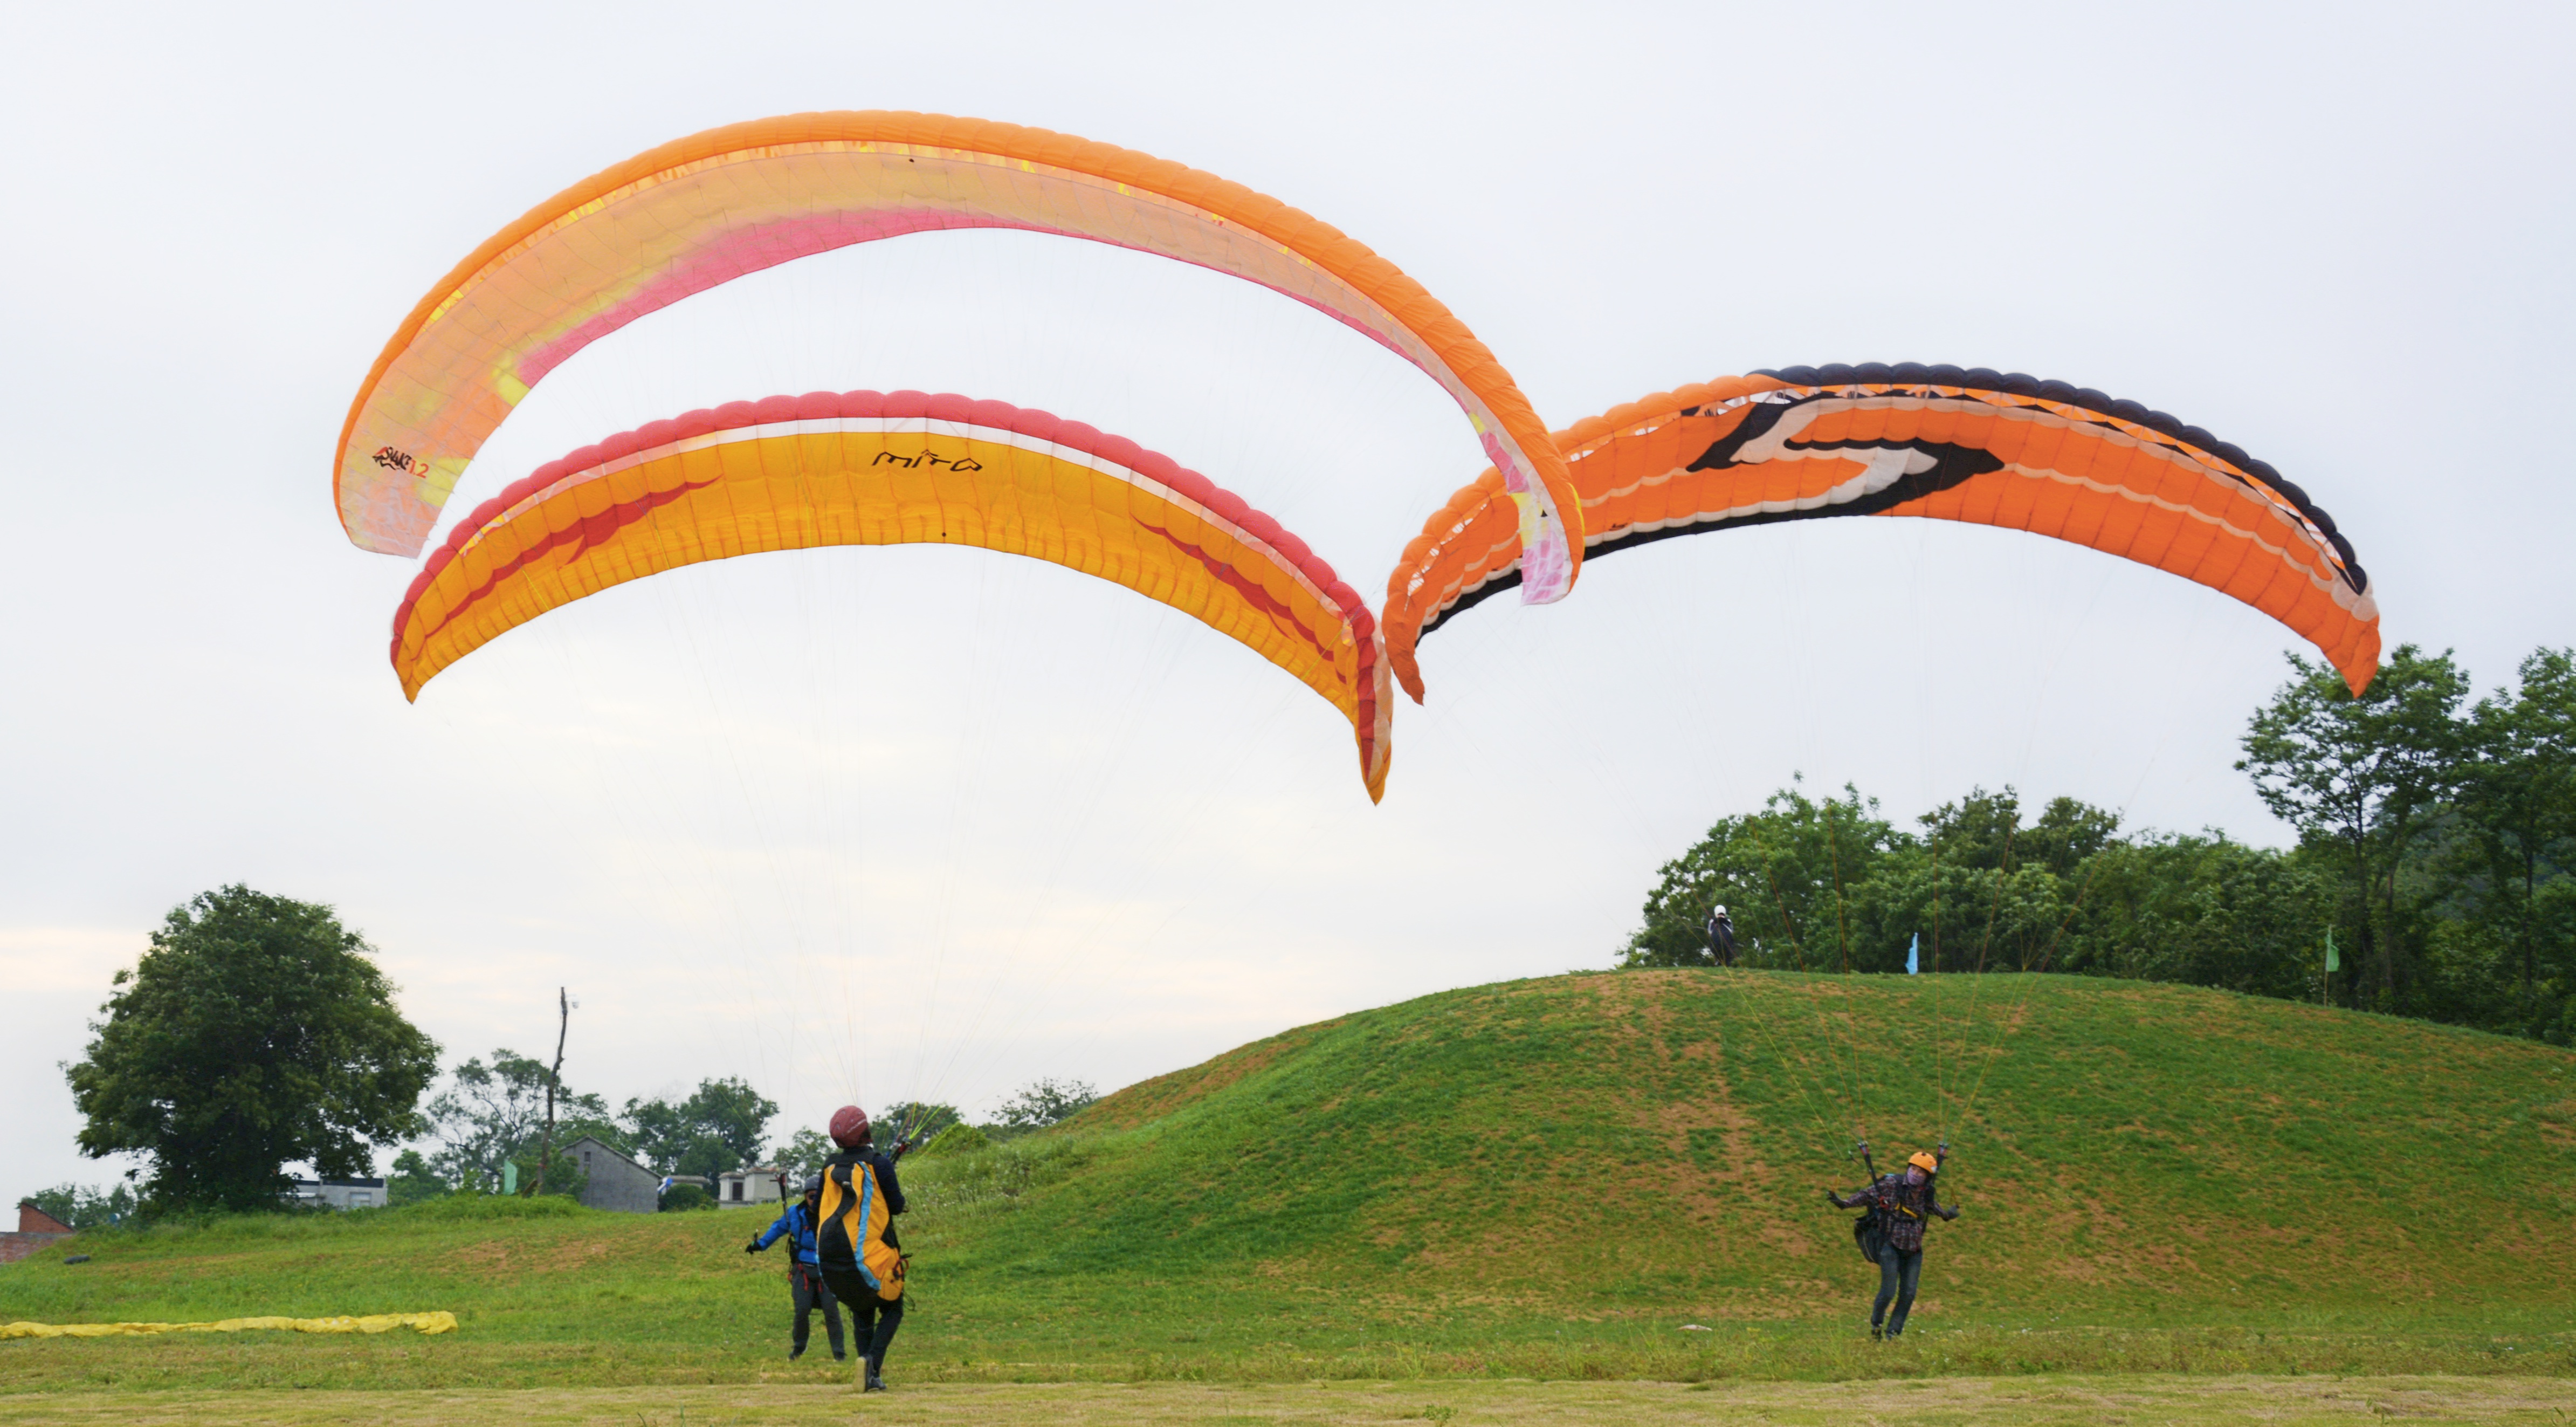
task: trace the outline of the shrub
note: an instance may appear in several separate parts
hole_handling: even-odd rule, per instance
[[[716,1199],[706,1190],[694,1184],[678,1184],[663,1193],[660,1202],[661,1211],[715,1210],[718,1206]]]
[[[924,1157],[969,1153],[989,1148],[992,1142],[983,1132],[973,1126],[956,1122],[943,1129],[915,1152]]]

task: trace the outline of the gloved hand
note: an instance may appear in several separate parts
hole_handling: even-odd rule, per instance
[[[1822,1191],[1828,1202],[1840,1207],[1840,1195],[1833,1189],[1829,1187]]]
[[[755,1254],[761,1252],[761,1247],[756,1238],[746,1243],[744,1251],[748,1254]]]

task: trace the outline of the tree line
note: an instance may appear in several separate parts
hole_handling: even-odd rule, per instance
[[[233,885],[202,893],[169,912],[136,966],[116,973],[82,1060],[63,1068],[83,1123],[76,1144],[90,1158],[132,1154],[141,1164],[107,1191],[67,1183],[28,1197],[57,1217],[84,1228],[137,1214],[275,1211],[285,1206],[288,1164],[309,1164],[321,1178],[370,1178],[378,1151],[403,1146],[390,1168],[388,1197],[399,1204],[455,1194],[579,1194],[583,1176],[564,1148],[588,1134],[660,1174],[712,1176],[758,1162],[810,1173],[835,1151],[821,1132],[808,1128],[764,1149],[778,1105],[739,1078],[704,1078],[688,1096],[630,1098],[613,1113],[604,1095],[575,1091],[553,1064],[505,1048],[455,1064],[435,1096],[440,1046],[403,1017],[364,937],[342,925],[331,908]],[[1097,1097],[1084,1082],[1041,1079],[1004,1100],[992,1123],[969,1127],[955,1106],[898,1104],[879,1109],[877,1120],[955,1144],[1008,1138],[1069,1118]]]
[[[821,1130],[805,1126],[772,1145],[768,1135],[780,1107],[740,1078],[704,1078],[685,1098],[631,1098],[613,1113],[603,1095],[575,1090],[548,1064],[505,1048],[454,1066],[447,1085],[423,1111],[423,1130],[433,1143],[405,1149],[391,1162],[388,1201],[397,1205],[454,1194],[539,1193],[579,1197],[587,1180],[567,1147],[589,1136],[659,1175],[709,1178],[756,1165],[773,1165],[797,1177],[817,1171],[837,1150]],[[944,1138],[949,1148],[1013,1138],[1069,1117],[1098,1098],[1086,1082],[1043,1079],[1004,1099],[992,1123],[971,1126],[957,1107],[943,1103],[895,1102],[873,1112],[879,1125],[908,1132],[920,1146]],[[550,1084],[557,1117],[549,1137],[541,1120]]]
[[[2400,647],[2358,699],[2332,670],[2292,655],[2290,680],[2248,721],[2237,766],[2299,839],[2287,850],[2248,846],[2219,831],[2123,833],[2116,813],[2061,796],[2030,811],[2016,790],[1974,790],[1899,827],[1853,786],[1819,799],[1795,781],[1754,812],[1725,817],[1662,873],[1619,960],[1625,967],[1704,964],[1710,907],[1727,905],[1747,965],[1806,971],[1899,973],[1912,951],[1922,972],[2060,972],[2179,982],[2417,1017],[2568,1044],[2576,1033],[2576,654],[2543,648],[2522,662],[2513,685],[2479,699],[2453,656]]]

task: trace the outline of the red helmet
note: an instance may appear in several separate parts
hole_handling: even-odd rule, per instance
[[[829,1134],[833,1141],[843,1149],[850,1149],[868,1143],[871,1137],[870,1123],[865,1111],[854,1105],[842,1107],[833,1114],[829,1124]]]

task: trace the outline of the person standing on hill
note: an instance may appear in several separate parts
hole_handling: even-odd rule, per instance
[[[808,1346],[811,1312],[819,1307],[824,1317],[831,1354],[836,1362],[845,1358],[842,1322],[836,1301],[821,1277],[816,1241],[818,1208],[823,1181],[819,1173],[804,1180],[802,1198],[786,1210],[774,1224],[747,1244],[745,1253],[760,1253],[784,1235],[792,1237],[793,1251],[789,1272],[794,1313],[789,1360],[795,1361]]]
[[[1725,905],[1715,905],[1706,925],[1707,939],[1710,958],[1714,965],[1732,967],[1736,960],[1736,937],[1733,925]]]
[[[1936,1202],[1936,1180],[1947,1150],[1944,1144],[1938,1154],[1918,1151],[1910,1157],[1904,1172],[1885,1175],[1845,1197],[1828,1188],[1824,1195],[1836,1208],[1869,1210],[1856,1229],[1865,1249],[1881,1267],[1881,1282],[1872,1313],[1872,1338],[1895,1339],[1901,1335],[1919,1286],[1925,1229],[1931,1215],[1955,1221],[1959,1210]]]
[[[902,1320],[905,1262],[891,1219],[907,1208],[895,1171],[895,1157],[910,1146],[898,1142],[893,1156],[874,1148],[869,1117],[857,1106],[844,1106],[832,1116],[828,1132],[841,1151],[824,1164],[818,1214],[817,1253],[820,1270],[831,1295],[851,1309],[853,1344],[861,1352],[865,1391],[883,1391],[882,1369],[888,1347]]]

